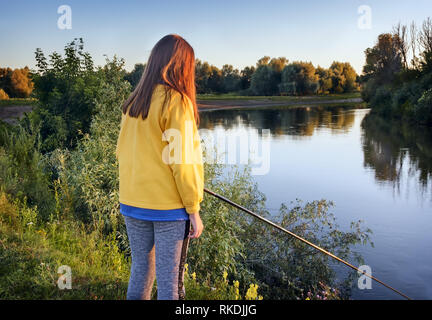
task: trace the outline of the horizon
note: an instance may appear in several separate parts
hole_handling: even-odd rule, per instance
[[[47,57],[53,51],[63,54],[63,47],[75,38],[84,38],[84,50],[90,53],[96,65],[104,65],[105,55],[111,58],[115,55],[125,60],[125,69],[130,72],[136,63],[145,63],[154,44],[165,34],[176,33],[185,38],[194,48],[196,58],[220,68],[227,63],[240,70],[247,66],[256,65],[257,60],[267,55],[272,58],[286,57],[290,63],[296,61],[312,62],[314,66],[329,68],[333,61],[349,62],[360,75],[365,61],[364,50],[375,45],[377,36],[382,33],[390,32],[396,23],[409,24],[414,20],[418,26],[427,18],[432,4],[426,0],[417,1],[415,6],[406,2],[385,0],[378,2],[353,0],[349,1],[335,0],[327,5],[314,0],[297,3],[282,1],[273,1],[265,8],[257,1],[244,1],[209,3],[190,1],[183,5],[170,1],[165,5],[146,2],[130,1],[122,3],[94,1],[90,3],[80,0],[67,2],[71,9],[71,30],[58,29],[57,23],[61,15],[57,11],[64,1],[52,1],[41,4],[24,1],[3,3],[4,18],[0,22],[1,30],[0,41],[6,44],[0,52],[1,67],[21,68],[25,66],[35,69],[34,51],[40,47]],[[371,7],[371,29],[358,28],[359,8],[362,4]],[[173,10],[166,10],[168,4]]]

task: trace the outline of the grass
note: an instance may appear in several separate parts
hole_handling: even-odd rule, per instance
[[[13,98],[5,100],[0,100],[0,107],[5,106],[14,106],[18,105],[21,106],[34,105],[37,103],[37,99],[31,98]]]
[[[347,99],[360,98],[361,96],[360,92],[352,92],[354,93],[332,94],[320,95],[298,96],[241,96],[234,93],[218,94],[198,94],[197,97],[198,100],[259,100],[282,101],[290,101],[313,100],[328,100]]]
[[[103,237],[97,232],[88,232],[85,227],[77,222],[66,218],[52,221],[43,225],[36,222],[36,211],[16,201],[12,202],[3,192],[0,197],[0,299],[125,299],[129,272],[129,262],[122,253],[118,250],[114,240],[109,237]],[[70,266],[72,273],[72,289],[60,290],[57,285],[59,275],[58,268],[63,265]]]
[[[72,218],[64,217],[51,217],[49,222],[42,223],[38,221],[38,215],[37,208],[30,208],[18,200],[13,200],[5,192],[0,192],[0,300],[19,300],[23,299],[52,300],[68,299],[91,300],[122,300],[126,298],[130,266],[130,260],[119,250],[114,234],[105,235],[96,230],[92,230]],[[251,284],[248,290],[242,295],[239,291],[238,281],[229,282],[226,274],[221,275],[215,282],[211,282],[207,279],[200,281],[186,268],[185,279],[186,299],[190,300],[251,299],[263,299],[258,294],[256,285]],[[58,273],[59,266],[69,266],[71,271],[72,289],[62,289],[58,287],[57,283],[62,273]],[[157,291],[156,284],[153,289],[152,298],[156,298]]]

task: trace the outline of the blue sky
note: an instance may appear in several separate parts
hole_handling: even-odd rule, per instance
[[[394,24],[415,21],[419,24],[432,13],[432,0],[368,0],[328,0],[324,1],[304,0],[300,1],[278,0],[255,1],[251,0],[152,1],[46,0],[42,1],[0,0],[0,66],[21,67],[27,65],[34,68],[34,51],[39,46],[45,53],[62,52],[64,45],[76,37],[84,37],[86,51],[90,51],[97,65],[103,64],[105,54],[111,57],[116,54],[126,60],[126,67],[129,71],[135,63],[146,61],[153,45],[163,36],[169,33],[181,34],[194,48],[196,57],[220,67],[224,64],[231,64],[238,68],[255,64],[258,59],[266,55],[273,57],[285,56],[291,61],[301,60],[327,67],[335,60],[350,62],[359,73],[364,63],[364,50],[374,44],[378,34],[390,31]],[[60,30],[57,26],[58,15],[57,8],[65,4],[72,8],[72,30]],[[358,29],[357,22],[359,18],[358,8],[362,5],[369,5],[372,11],[372,29]]]

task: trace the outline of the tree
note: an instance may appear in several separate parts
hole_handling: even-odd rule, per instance
[[[10,98],[25,98],[29,97],[32,92],[34,85],[31,79],[29,67],[25,67],[20,69],[18,68],[13,70],[10,68],[0,68],[0,88],[4,90]]]
[[[351,92],[358,88],[356,81],[357,79],[357,75],[353,67],[347,62],[343,63],[334,61],[330,68],[330,76],[332,80],[332,86],[331,91],[335,93]]]
[[[300,95],[313,94],[317,92],[319,87],[318,76],[315,72],[314,66],[309,62],[295,62],[288,65],[283,69],[281,77],[281,82],[279,86],[279,90],[281,94],[296,95]]]
[[[257,61],[257,65],[256,63],[257,69],[260,66],[264,66],[269,64],[270,60],[270,57],[269,56],[265,56],[263,57]]]
[[[236,91],[240,89],[240,85],[241,79],[240,72],[231,65],[225,64],[222,68],[223,86],[224,92],[231,92]]]
[[[253,94],[258,95],[272,95],[276,93],[276,89],[273,84],[274,84],[274,70],[268,65],[260,64],[255,71],[252,76],[251,81],[251,85],[250,87]]]
[[[220,93],[224,92],[224,81],[222,73],[222,71],[215,66],[211,65],[210,68],[210,73],[209,77],[207,81],[207,85],[210,91],[216,93]]]
[[[98,94],[100,86],[107,76],[103,69],[94,68],[93,61],[89,53],[83,51],[83,39],[76,39],[66,45],[63,56],[55,52],[50,55],[48,61],[40,48],[36,49],[36,64],[38,69],[33,75],[33,80],[35,85],[34,94],[39,101],[39,106],[31,115],[33,121],[40,124],[40,132],[42,140],[42,152],[48,152],[60,147],[74,147],[80,133],[84,134],[89,132],[91,118],[95,114],[94,110],[95,98]]]
[[[251,85],[250,87],[253,94],[258,95],[274,95],[278,93],[278,87],[280,83],[281,79],[281,72],[284,67],[288,61],[285,57],[273,58],[272,60],[269,56],[265,56],[257,61],[256,65],[257,67],[251,78]]]
[[[139,82],[143,73],[145,69],[146,64],[139,63],[135,64],[135,65],[133,70],[125,75],[124,78],[126,80],[131,84],[133,90],[135,88]]]
[[[28,67],[26,67],[22,69],[16,69],[12,72],[11,79],[11,86],[12,92],[13,90],[12,96],[20,98],[25,98],[29,97],[33,89],[34,85],[30,78],[30,71]]]
[[[0,100],[8,100],[9,98],[8,94],[2,89],[0,87]]]
[[[378,35],[378,40],[375,46],[365,50],[366,60],[366,64],[363,69],[363,74],[362,79],[365,81],[372,77],[376,79],[380,83],[390,83],[398,72],[402,69],[402,54],[400,51],[400,41],[397,35],[393,35],[389,33]]]
[[[323,67],[318,66],[315,72],[318,77],[319,88],[318,89],[318,93],[323,94],[329,94],[332,88],[332,84],[331,73],[329,69],[321,68]]]
[[[242,70],[240,74],[241,76],[241,89],[243,89],[244,90],[249,88],[251,84],[251,80],[252,76],[255,71],[255,67],[253,66],[247,66]]]
[[[6,94],[8,94],[8,97],[11,93],[11,77],[13,70],[10,68],[0,68],[0,88],[3,89]]]
[[[195,69],[196,89],[197,93],[209,93],[210,91],[208,87],[208,80],[211,74],[211,70],[210,65],[206,62],[202,62],[198,59],[196,59],[195,65]]]

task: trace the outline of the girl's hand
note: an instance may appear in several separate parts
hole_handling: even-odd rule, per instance
[[[199,212],[198,212],[194,214],[190,214],[189,217],[191,222],[192,228],[190,231],[189,236],[189,238],[198,238],[201,234],[204,228],[204,226],[200,217]]]

